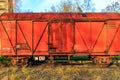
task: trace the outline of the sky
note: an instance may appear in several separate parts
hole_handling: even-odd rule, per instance
[[[57,5],[62,1],[60,0],[22,0],[22,2],[21,7],[22,11],[27,10],[29,10],[33,12],[45,12],[46,10],[50,10],[51,6],[53,5]],[[119,1],[120,1],[120,0],[92,0],[93,4],[95,4],[96,12],[100,12],[102,8],[103,10],[107,5],[113,3],[111,2]],[[70,0],[73,1],[75,0]]]

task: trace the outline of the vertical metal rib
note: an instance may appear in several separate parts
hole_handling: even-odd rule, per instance
[[[32,55],[35,55],[33,54],[34,52],[34,22],[32,20]]]

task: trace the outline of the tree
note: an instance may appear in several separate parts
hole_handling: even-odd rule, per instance
[[[60,4],[56,6],[52,6],[51,9],[52,12],[87,12],[94,11],[95,10],[94,5],[91,0],[84,0],[82,1],[78,0],[74,1],[66,0],[61,0],[61,3]]]
[[[81,7],[80,9],[80,5],[78,5],[78,2],[75,6],[74,4],[75,3],[73,3],[69,0],[61,0],[61,3],[60,4],[56,6],[52,6],[51,8],[52,12],[82,12]]]
[[[101,10],[103,11],[101,12],[120,12],[120,2],[114,2],[109,5],[105,7],[107,8]]]
[[[20,1],[22,0],[13,0],[13,9],[14,7],[13,11],[16,12],[20,12],[21,11],[20,7],[22,2]]]
[[[85,12],[94,12],[95,10],[94,4],[93,4],[91,0],[84,0],[81,6],[82,10]]]
[[[13,0],[13,9],[14,7],[13,11],[16,12],[23,12],[32,13],[32,11],[30,10],[23,10],[21,9],[22,1],[23,0]]]

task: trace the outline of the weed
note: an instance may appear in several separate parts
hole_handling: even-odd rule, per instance
[[[32,71],[34,70],[27,69],[26,67],[22,67],[22,72],[24,75],[28,75],[34,72]]]
[[[77,66],[78,67],[74,66],[75,67],[71,66],[60,66],[54,67],[50,65],[50,66],[51,67],[47,66],[44,68],[41,66],[32,68],[24,67],[20,68],[22,69],[18,69],[14,67],[6,68],[1,69],[0,74],[0,80],[120,80],[120,70],[118,69],[113,69],[109,68],[105,69],[93,68],[95,69],[91,68],[93,69],[82,68]]]
[[[69,76],[67,75],[63,75],[65,76],[62,76],[61,80],[71,80]]]
[[[8,76],[4,76],[1,80],[8,80]]]
[[[9,76],[10,80],[15,80],[16,76],[15,74],[12,74]]]
[[[31,77],[29,76],[27,76],[25,80],[31,80]]]

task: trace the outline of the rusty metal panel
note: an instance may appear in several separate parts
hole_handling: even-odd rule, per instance
[[[107,36],[107,29],[106,31],[107,27],[106,29],[106,23],[104,22],[93,22],[91,23],[92,29],[92,35],[91,33],[92,39],[92,44],[91,42],[92,46],[92,52],[100,54],[98,53],[105,53],[105,52],[107,48],[106,44]]]
[[[33,37],[33,41],[34,47],[33,45],[34,55],[48,55],[48,23],[46,22],[33,22],[34,26],[33,25],[34,29],[33,28],[34,32],[35,33],[31,33],[35,35]]]
[[[108,48],[108,53],[111,55],[115,55],[119,54],[120,56],[120,45],[119,47],[120,39],[120,35],[119,37],[120,31],[120,21],[117,21],[113,20],[115,21],[112,20],[107,22],[111,24],[112,22],[112,26],[110,25],[108,25],[108,42],[107,40],[108,44],[109,47]],[[113,25],[114,22],[114,27]]]
[[[74,26],[72,22],[68,22],[60,21],[61,22],[53,23],[51,24],[50,29],[50,44],[52,45],[51,48],[55,48],[56,50],[56,52],[72,52],[73,48],[73,38],[74,40],[73,36],[74,38],[73,32],[73,28]]]
[[[1,50],[1,55],[7,55],[7,56],[11,55],[15,55],[14,49],[15,41],[15,21],[1,21],[0,23],[0,27],[1,33],[0,31],[1,37],[0,35],[1,43],[0,41],[1,47],[0,52]]]
[[[0,17],[0,19],[6,19],[4,20],[11,19],[28,20],[28,19],[33,20],[47,21],[52,20],[60,20],[60,19],[64,20],[68,20],[72,19],[78,21],[104,21],[110,19],[120,19],[120,14],[118,13],[83,13],[87,16],[85,17],[81,16],[84,14],[82,13],[10,13],[12,14],[4,13],[6,14],[2,14]]]
[[[32,21],[16,21],[16,26],[17,26],[16,31],[15,35],[16,33],[16,40],[17,38],[16,42],[16,46],[15,44],[17,51],[17,55],[24,55],[24,53],[28,53],[25,55],[32,55],[31,48],[32,50],[32,35],[29,34],[32,34]]]
[[[75,25],[75,51],[78,52],[89,52],[89,49],[91,45],[90,44],[91,40],[89,39],[91,38],[90,33],[90,23],[88,22],[76,22]]]
[[[0,17],[1,20],[0,25],[0,33],[1,31],[0,38],[0,49],[1,55],[12,55],[25,56],[36,55],[40,55],[44,56],[52,54],[57,55],[120,55],[120,49],[119,45],[120,37],[119,38],[120,30],[120,14],[116,13],[66,13],[12,13],[8,14],[2,14]]]

